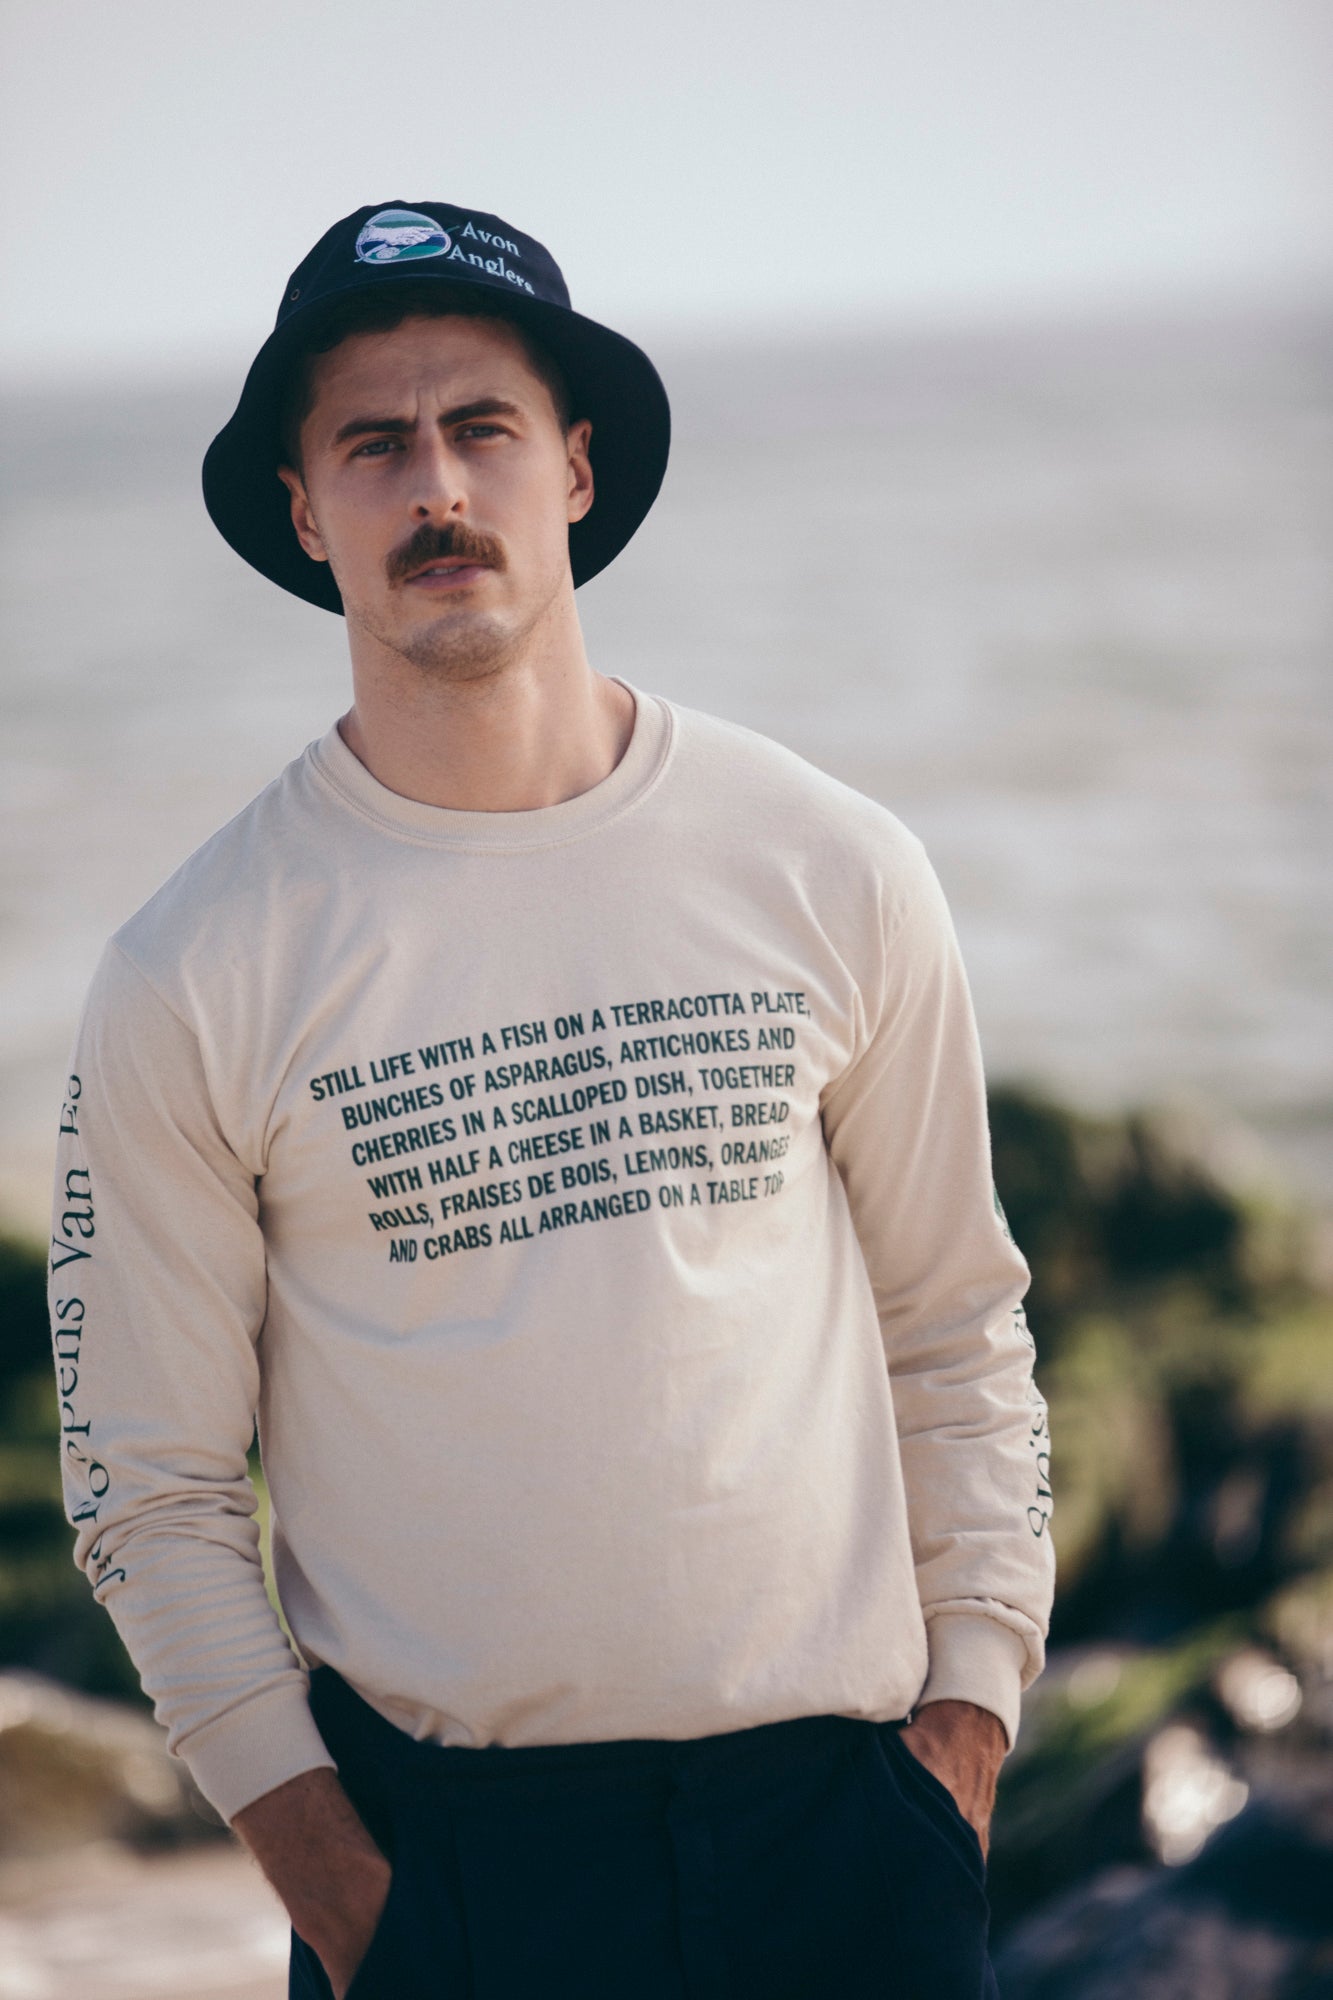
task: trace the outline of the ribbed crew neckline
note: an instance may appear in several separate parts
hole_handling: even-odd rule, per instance
[[[608,776],[585,793],[552,806],[519,812],[460,811],[435,806],[397,794],[380,783],[346,745],[335,723],[306,753],[314,772],[349,807],[385,831],[423,844],[467,851],[528,851],[554,846],[596,831],[631,807],[654,786],[666,764],[675,731],[669,704],[614,677],[634,697],[635,719],[626,753]]]

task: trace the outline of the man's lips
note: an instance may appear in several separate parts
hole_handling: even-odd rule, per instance
[[[455,588],[474,582],[488,571],[490,565],[471,558],[445,558],[426,565],[411,574],[405,581],[411,585],[434,589]]]

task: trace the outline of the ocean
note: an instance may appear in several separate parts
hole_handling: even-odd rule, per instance
[[[766,732],[892,808],[924,839],[949,893],[973,986],[989,1076],[1030,1083],[1092,1110],[1169,1103],[1217,1128],[1242,1172],[1283,1181],[1333,1210],[1333,317],[1310,309],[910,335],[891,330],[765,345],[652,343],[677,413],[672,466],[659,504],[624,556],[579,594],[594,666]],[[284,596],[232,556],[203,513],[197,464],[240,386],[241,360],[231,380],[86,386],[67,382],[0,397],[5,446],[0,503],[0,812],[0,1221],[41,1234],[63,1068],[83,991],[105,936],[198,844],[349,703],[342,623]]]

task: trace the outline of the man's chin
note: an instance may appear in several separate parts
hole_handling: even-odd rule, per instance
[[[501,665],[514,640],[505,622],[492,613],[457,604],[422,617],[377,627],[367,623],[366,629],[382,645],[422,671],[457,678],[481,677]]]
[[[479,632],[468,634],[420,634],[401,648],[402,657],[419,670],[442,678],[463,679],[482,678],[501,669],[513,651],[505,635]]]

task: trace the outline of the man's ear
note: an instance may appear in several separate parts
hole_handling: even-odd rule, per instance
[[[291,518],[298,541],[306,554],[314,560],[324,562],[329,560],[328,553],[314,517],[301,475],[290,466],[278,466],[278,476],[289,490]]]
[[[568,499],[568,520],[572,523],[582,520],[590,510],[594,499],[594,482],[589,450],[592,427],[590,420],[581,419],[571,425],[566,435],[567,441],[569,476]]]

